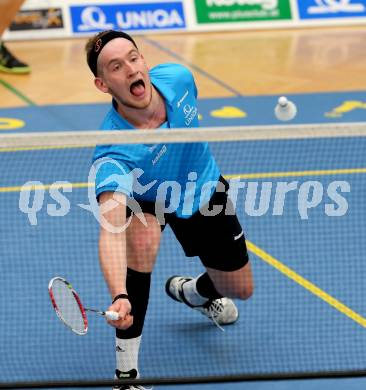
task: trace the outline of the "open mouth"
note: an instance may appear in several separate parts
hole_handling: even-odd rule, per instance
[[[144,94],[145,90],[145,84],[143,80],[141,79],[139,79],[131,84],[130,89],[131,94],[138,97]]]

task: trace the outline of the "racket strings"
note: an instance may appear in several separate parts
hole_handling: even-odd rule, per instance
[[[52,290],[54,302],[56,306],[55,308],[61,320],[75,332],[79,334],[85,334],[87,329],[87,325],[77,296],[74,292],[70,285],[67,285],[64,281],[60,280],[55,280],[52,286]]]

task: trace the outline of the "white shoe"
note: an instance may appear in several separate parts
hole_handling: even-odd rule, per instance
[[[227,325],[236,322],[239,316],[237,307],[231,299],[225,297],[212,300],[210,300],[202,306],[195,306],[189,303],[185,297],[183,291],[183,284],[193,279],[192,277],[184,276],[171,276],[166,283],[166,294],[176,301],[183,303],[192,308],[200,312],[209,318],[217,325]]]
[[[117,385],[112,388],[114,390],[147,390],[147,389],[139,385]]]
[[[138,372],[134,369],[127,372],[122,372],[118,370],[115,371],[115,379],[119,379],[123,382],[123,379],[132,379],[136,378]],[[112,390],[150,390],[152,389],[147,389],[140,385],[135,385],[120,384],[113,386]]]

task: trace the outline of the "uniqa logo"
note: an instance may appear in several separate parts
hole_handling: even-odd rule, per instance
[[[237,5],[240,6],[253,6],[258,5],[262,7],[262,9],[267,10],[273,10],[278,8],[278,0],[206,0],[206,5],[210,7],[214,6],[221,7],[225,7]]]
[[[142,11],[138,12],[134,11],[128,11],[124,13],[120,12],[119,11],[116,15],[117,26],[123,29],[140,28],[140,27],[147,28],[151,28],[156,27],[160,28],[175,27],[184,27],[184,22],[178,12],[174,9],[169,12],[169,11],[162,9],[158,9],[153,11]]]
[[[183,108],[184,118],[185,116],[185,122],[186,126],[189,126],[196,116],[198,111],[197,108],[188,104],[185,104]]]
[[[115,13],[117,27],[123,29],[140,28],[163,28],[184,27],[185,23],[178,11],[174,9],[172,10],[157,9],[155,10],[130,11],[124,12],[119,11]],[[82,12],[81,17],[82,24],[77,27],[79,31],[103,30],[115,28],[114,23],[107,22],[107,16],[103,10],[99,7],[90,6],[85,8]]]
[[[81,18],[82,24],[78,25],[78,31],[89,31],[95,29],[106,30],[115,28],[112,23],[107,23],[107,17],[101,8],[97,7],[86,7],[81,14]]]

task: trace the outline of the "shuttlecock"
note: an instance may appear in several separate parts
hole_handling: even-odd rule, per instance
[[[284,96],[281,96],[278,100],[278,102],[275,108],[274,112],[277,119],[283,121],[287,121],[291,120],[296,116],[297,112],[297,108],[295,104]]]

